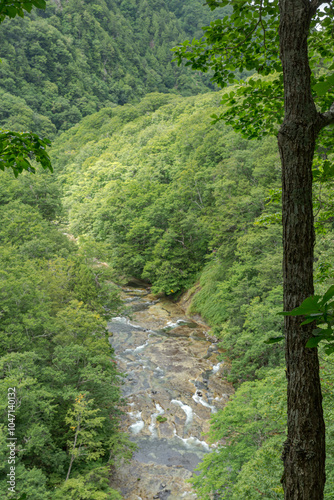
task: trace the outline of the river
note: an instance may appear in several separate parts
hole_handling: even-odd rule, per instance
[[[119,468],[112,482],[112,486],[120,490],[126,500],[139,500],[158,499],[163,500],[196,499],[195,495],[187,481],[192,475],[195,467],[205,454],[214,449],[215,445],[210,445],[202,434],[208,432],[210,416],[225,405],[233,390],[232,386],[223,378],[224,364],[217,359],[219,354],[217,345],[208,340],[208,327],[189,318],[179,306],[166,298],[155,299],[146,288],[124,287],[121,294],[128,311],[122,316],[113,318],[108,327],[111,334],[110,341],[115,351],[118,366],[126,375],[123,386],[123,393],[127,400],[122,426],[130,435],[132,440],[139,445],[130,463]]]

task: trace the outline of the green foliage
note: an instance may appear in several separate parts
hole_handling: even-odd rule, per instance
[[[283,358],[282,345],[272,347],[264,344],[264,340],[282,333],[282,320],[275,314],[282,309],[281,268],[281,230],[279,226],[257,227],[254,222],[264,210],[270,214],[276,212],[278,201],[266,206],[267,186],[278,189],[280,177],[278,154],[273,140],[268,138],[260,143],[250,143],[242,139],[221,123],[211,127],[210,115],[219,95],[200,96],[181,101],[178,97],[152,94],[136,105],[102,111],[88,118],[59,138],[54,145],[53,157],[64,187],[64,202],[69,211],[70,229],[75,235],[103,242],[109,250],[108,259],[119,274],[143,278],[151,282],[153,291],[174,294],[188,288],[199,278],[200,287],[192,302],[192,311],[200,313],[209,321],[225,352],[224,356],[233,361],[229,377],[235,382],[253,379],[261,366],[271,368],[280,364]]]
[[[305,320],[300,324],[305,325],[311,323],[319,326],[313,330],[313,336],[306,342],[306,347],[313,348],[318,346],[321,341],[326,341],[325,350],[326,354],[332,354],[334,351],[334,312],[333,307],[334,303],[333,299],[334,295],[334,286],[332,285],[325,293],[324,295],[316,295],[306,298],[301,305],[289,312],[278,313],[285,316],[305,316]]]
[[[206,38],[185,42],[175,50],[180,63],[184,57],[193,69],[205,71],[211,68],[214,72],[213,80],[223,87],[233,82],[235,68],[255,70],[257,74],[226,92],[223,96],[222,103],[225,107],[220,115],[212,115],[216,122],[222,118],[249,139],[275,133],[283,117],[283,77],[278,51],[278,35],[279,7],[278,2],[266,3],[260,2],[234,2],[232,15],[216,21],[204,29]],[[202,498],[211,498],[210,494],[222,498],[283,498],[283,491],[276,476],[276,486],[272,474],[277,471],[274,447],[278,456],[281,440],[276,438],[269,438],[253,456],[246,459],[234,478],[230,479],[228,472],[233,473],[233,466],[226,469],[227,459],[234,451],[233,439],[228,443],[227,450],[221,450],[207,459],[206,468],[195,483]],[[332,6],[329,5],[314,18],[310,34],[310,62],[313,70],[312,83],[318,108],[327,111],[333,103],[332,52],[323,48],[323,42],[332,38]],[[244,371],[248,360],[242,348],[254,353],[254,339],[246,336],[247,326],[251,323],[247,318],[231,346],[229,339],[238,322],[233,306],[229,308],[227,300],[228,293],[237,298],[241,280],[244,295],[251,296],[256,287],[254,270],[247,269],[247,280],[243,279],[243,266],[233,260],[234,273],[222,283],[223,304],[227,304],[226,330],[224,327],[223,347],[230,346],[229,354],[232,359],[232,371],[237,366],[236,373]],[[317,329],[313,338],[308,341],[307,347],[315,347],[322,338],[330,341],[326,348],[327,355],[332,352],[331,309],[333,292],[331,287],[323,296],[310,297],[296,310],[283,314],[294,315],[307,315],[304,324],[317,320],[320,325],[327,323],[327,329]],[[324,144],[319,150],[321,159],[315,173],[315,180],[321,184],[325,178],[331,177],[332,167],[324,153],[329,144],[329,137],[323,137]],[[269,210],[256,218],[257,225],[268,228],[280,219],[279,212],[273,213]],[[331,215],[329,210],[324,210],[322,203],[317,200],[318,230],[324,230],[324,222],[331,226]],[[278,349],[276,341],[284,339],[282,335],[277,336],[279,329],[276,324],[274,328],[267,327],[267,334],[271,331],[276,334],[267,343],[275,343],[273,349]],[[227,1],[207,0],[212,9],[227,5]],[[249,430],[245,425],[237,440],[237,444],[242,444],[244,433],[249,434]],[[259,318],[255,300],[249,303],[253,314]],[[217,426],[217,430],[224,429],[226,412]],[[267,306],[263,310],[267,320],[273,310]],[[244,416],[238,416],[237,408],[231,408],[239,423]],[[327,262],[322,269],[319,264],[320,274],[330,268]],[[265,325],[266,320],[260,316],[258,328]],[[246,312],[248,308],[246,304],[238,311]],[[322,62],[324,74],[318,69]],[[247,383],[240,387],[241,392]],[[243,454],[239,450],[238,457]],[[227,406],[233,406],[234,401]]]
[[[18,133],[14,131],[0,130],[0,168],[3,172],[7,168],[11,168],[16,178],[24,170],[35,173],[35,169],[29,161],[34,158],[45,169],[52,170],[49,156],[46,151],[46,147],[51,143],[46,139],[42,139],[37,135],[33,133]],[[0,24],[7,18],[13,18],[17,16],[24,17],[24,10],[30,12],[33,6],[44,9],[46,5],[45,0],[41,0],[23,1],[19,0],[11,1],[5,0],[0,2]]]
[[[24,11],[31,12],[33,6],[41,9],[45,9],[46,5],[45,0],[30,0],[32,1],[24,0],[2,0],[0,3],[0,22],[2,22],[6,17],[13,18],[16,16],[24,17]]]
[[[8,171],[1,174],[0,193],[0,207],[10,203],[17,202],[25,204],[25,212],[32,208],[37,209],[43,219],[56,224],[63,215],[62,207],[60,197],[60,190],[54,175],[51,175],[49,171],[40,171],[38,175],[32,176],[28,173],[24,171],[17,179],[13,179],[12,173]]]
[[[0,106],[0,125],[15,131],[30,130],[42,136],[54,137],[56,130],[66,130],[85,117],[105,107],[111,108],[116,105],[138,100],[149,92],[180,93],[184,95],[192,95],[204,92],[213,87],[207,76],[200,73],[195,74],[184,67],[178,67],[172,60],[171,48],[188,36],[192,38],[199,30],[199,26],[216,18],[216,14],[204,8],[201,0],[184,0],[176,2],[150,0],[137,2],[120,2],[116,0],[96,0],[47,2],[36,0],[35,5],[44,10],[33,10],[23,19],[18,18],[5,20],[0,27],[0,93],[3,97]],[[10,2],[10,9],[20,5],[30,11],[31,2]]]
[[[235,2],[206,0],[211,9],[230,7],[233,11],[230,16],[222,16],[203,28],[204,36],[199,39],[187,40],[174,49],[179,64],[186,60],[186,65],[197,71],[213,71],[212,80],[221,87],[225,87],[235,82],[235,69],[255,71],[255,75],[241,81],[239,85],[230,88],[223,96],[222,102],[225,108],[220,115],[213,115],[214,120],[222,119],[250,139],[276,134],[283,117],[283,77],[281,63],[279,56],[279,1],[264,3],[260,0],[253,2]],[[329,110],[334,98],[333,51],[328,42],[332,37],[333,6],[329,4],[313,16],[309,37],[309,59],[312,72],[312,85],[315,101],[322,112]]]
[[[109,476],[110,472],[107,467],[95,467],[94,469],[85,474],[80,475],[75,478],[67,480],[61,488],[57,488],[53,498],[56,500],[62,500],[65,498],[69,500],[76,500],[80,497],[80,500],[121,500],[123,497],[116,491],[109,486]]]
[[[277,313],[281,310],[282,290],[281,285],[262,295],[262,298],[256,297],[249,302],[240,307],[245,319],[242,325],[236,325],[236,321],[228,321],[218,335],[223,338],[221,344],[226,351],[224,357],[232,359],[232,366],[229,378],[235,382],[240,382],[248,379],[252,379],[259,369],[278,366],[283,363],[284,357],[282,346],[267,346],[263,344],[268,335],[281,333],[283,329],[282,321],[277,317]]]
[[[60,191],[53,176],[47,172],[42,172],[33,176],[25,172],[16,180],[8,171],[1,174],[0,195],[0,212],[3,223],[0,230],[0,245],[6,245],[7,249],[14,245],[16,254],[21,257],[36,258],[51,258],[57,255],[65,257],[74,250],[76,246],[57,229],[57,220],[62,214],[62,209],[59,197]]]
[[[0,170],[4,171],[7,168],[11,168],[15,176],[16,177],[25,170],[30,172],[35,173],[35,169],[29,161],[33,158],[45,169],[49,169],[51,172],[53,171],[48,153],[46,151],[46,147],[51,143],[47,140],[42,140],[37,134],[29,133],[16,133],[12,131],[0,131]]]
[[[219,447],[205,459],[193,481],[201,498],[242,499],[282,499],[280,454],[285,431],[285,381],[282,344],[267,345],[264,340],[282,338],[282,318],[276,314],[282,309],[279,165],[277,150],[270,137],[256,143],[247,142],[220,121],[221,117],[248,137],[275,133],[282,114],[282,76],[276,48],[277,4],[267,4],[258,24],[259,1],[249,9],[245,3],[207,2],[225,9],[208,12],[200,0],[129,2],[110,0],[48,2],[45,11],[33,11],[24,19],[6,20],[0,28],[1,83],[0,126],[17,131],[1,134],[0,168],[11,167],[17,179],[4,170],[0,187],[0,353],[1,412],[6,415],[6,387],[16,385],[21,404],[17,412],[17,494],[28,499],[120,499],[120,495],[109,487],[110,471],[132,455],[133,446],[119,430],[120,376],[106,337],[106,320],[119,304],[118,291],[110,282],[116,275],[136,276],[151,282],[153,292],[178,293],[197,283],[191,309],[203,315],[218,338],[229,368],[228,377],[239,387],[224,411],[214,415],[211,438]],[[333,230],[332,157],[326,152],[331,137],[324,134],[314,169],[316,222],[319,234],[317,273],[319,293],[331,284],[333,273],[332,234]],[[333,98],[332,49],[325,43],[329,25],[311,36],[310,53],[314,70],[313,88],[320,109],[324,111]],[[322,379],[327,433],[327,498],[333,496],[333,369],[323,353]],[[49,171],[30,176],[34,168],[33,157],[51,171],[45,141],[35,135],[54,137],[58,130],[67,132],[55,140],[52,155],[69,221],[66,231],[76,236],[79,248],[59,229],[65,213],[59,201],[60,188]],[[299,314],[316,315],[320,327],[310,342],[316,343],[324,337],[332,343],[332,291]],[[29,2],[0,2],[0,20],[31,10],[31,4],[44,9],[43,1]],[[185,56],[197,74],[172,63],[169,49],[186,37],[198,37],[204,23],[206,40],[186,42],[176,50],[179,59]],[[1,427],[1,498],[10,498],[6,489],[6,432]],[[184,98],[214,88],[205,72],[210,66],[215,83],[233,85],[240,76],[244,81],[219,93]],[[225,61],[214,56],[220,42],[238,47],[236,58]],[[253,37],[261,37],[266,30],[266,55],[256,52]],[[250,42],[245,53],[242,43],[245,37],[244,22]],[[222,114],[216,115],[218,102],[223,102]]]
[[[27,130],[33,131],[41,137],[46,137],[53,138],[56,132],[56,128],[49,118],[35,112],[26,104],[25,100],[20,97],[12,95],[12,94],[0,89],[0,127],[19,132]],[[0,71],[1,69],[1,63],[0,65]]]
[[[280,166],[275,141],[268,137],[257,142],[247,142],[220,122],[212,126],[211,116],[223,93],[181,99],[177,96],[150,94],[138,104],[103,110],[87,118],[56,140],[52,154],[64,192],[64,203],[69,213],[69,230],[87,245],[85,260],[93,254],[92,247],[101,247],[101,259],[111,263],[116,274],[144,278],[150,282],[153,290],[174,294],[195,284],[191,312],[200,313],[209,322],[223,352],[227,376],[238,388],[234,398],[223,412],[214,416],[213,439],[223,445],[204,460],[199,478],[193,480],[201,499],[217,490],[223,498],[282,498],[280,454],[285,432],[285,376],[283,367],[283,346],[279,343],[270,346],[264,342],[272,337],[282,337],[283,320],[277,313],[282,310],[281,260],[281,225],[267,222],[281,211]],[[322,230],[316,251],[319,294],[331,285],[333,256],[332,242],[333,230],[331,217],[332,195],[331,184],[327,189],[322,181],[330,173],[327,165],[319,164],[317,168],[316,199],[317,219]],[[323,368],[323,384],[326,389],[325,416],[330,423],[332,412],[331,393],[332,375],[327,358]],[[328,426],[328,496],[333,491],[331,470],[332,456],[332,428]],[[266,223],[256,223],[262,216]]]
[[[106,243],[110,250],[109,258],[119,273],[148,279],[153,285],[153,291],[163,291],[168,294],[189,288],[210,258],[217,256],[227,264],[225,253],[230,251],[231,260],[238,237],[251,227],[255,216],[261,213],[266,183],[278,179],[277,154],[271,141],[252,145],[241,139],[221,124],[211,128],[210,112],[218,101],[216,94],[181,100],[167,95],[151,94],[137,105],[120,107],[102,111],[87,118],[56,141],[53,151],[53,159],[64,187],[64,203],[69,209],[70,229],[76,236],[85,235]],[[276,248],[279,236],[273,235],[266,245]],[[276,269],[267,272],[269,282],[276,274]],[[221,232],[222,223],[228,231]]]
[[[88,400],[81,392],[75,400],[73,407],[68,410],[65,421],[73,432],[72,439],[68,440],[67,444],[71,454],[71,460],[66,480],[68,480],[74,460],[78,461],[80,458],[86,461],[97,460],[105,453],[102,447],[102,442],[97,439],[97,428],[102,428],[105,418],[96,415],[100,412],[99,408],[92,408],[94,401],[93,399]]]
[[[286,399],[285,376],[283,368],[274,370],[268,371],[265,378],[259,381],[244,383],[237,391],[224,410],[219,412],[213,416],[210,434],[211,441],[218,444],[218,449],[206,456],[198,468],[201,472],[191,480],[199,494],[199,498],[207,500],[213,492],[222,499],[240,499],[244,493],[246,498],[261,498],[261,494],[268,498],[283,498],[276,493],[280,493],[280,480],[282,469],[279,458],[281,445],[284,439],[286,419],[285,411]],[[245,474],[251,470],[248,483],[245,485]],[[258,470],[262,459],[266,466]],[[253,468],[249,469],[252,462]],[[267,460],[271,460],[270,466]]]
[[[191,479],[200,500],[209,500],[213,494],[223,500],[240,500],[241,498],[278,500],[284,498],[283,490],[280,482],[283,470],[283,465],[281,460],[282,448],[286,431],[286,379],[284,367],[263,371],[265,377],[252,382],[246,382],[239,387],[224,409],[213,415],[210,436],[211,441],[218,447],[206,456],[198,468],[200,474]],[[327,430],[327,456],[326,473],[327,477],[325,498],[331,498],[333,491],[333,427],[332,423],[333,413],[333,386],[334,380],[333,365],[326,355],[321,355],[321,377],[324,400],[323,404]]]
[[[323,353],[323,349],[321,346],[319,350],[320,354],[320,369],[323,399],[323,404],[326,429],[326,477],[325,498],[329,498],[333,496],[334,488],[334,477],[333,473],[334,457],[334,428],[333,424],[334,410],[334,366],[332,360],[332,356],[328,357]]]
[[[59,198],[59,190],[52,175],[41,172],[32,177],[27,174],[16,179],[8,173],[4,173],[0,194],[1,229],[0,242],[0,381],[1,390],[0,407],[3,422],[7,425],[7,387],[15,387],[18,404],[15,409],[16,467],[16,495],[33,500],[52,498],[120,498],[119,494],[109,487],[108,480],[109,469],[122,457],[129,458],[134,446],[118,429],[121,399],[120,388],[121,379],[108,339],[106,320],[119,304],[118,291],[110,282],[110,271],[95,261],[87,242],[80,249],[49,220],[62,214]],[[0,496],[5,499],[14,498],[8,490],[7,479],[8,468],[7,427],[2,425],[0,436]],[[78,429],[77,446],[73,446],[76,429],[71,429],[75,420]],[[64,482],[73,456],[70,480]],[[80,417],[80,403],[83,395],[86,404]]]

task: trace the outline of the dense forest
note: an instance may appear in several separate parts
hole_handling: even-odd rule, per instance
[[[226,369],[224,374],[236,389],[227,406],[212,417],[210,440],[221,445],[205,457],[192,481],[199,499],[283,499],[281,451],[286,435],[286,382],[283,344],[265,344],[269,338],[283,335],[282,296],[281,166],[275,137],[248,141],[222,121],[212,122],[226,90],[218,91],[207,74],[173,62],[172,46],[201,34],[200,28],[231,13],[228,7],[211,11],[199,0],[50,0],[45,10],[35,9],[23,18],[7,19],[0,24],[0,128],[33,132],[53,140],[50,152],[54,172],[23,173],[16,180],[11,172],[0,172],[0,283],[1,408],[3,416],[7,415],[7,387],[16,387],[17,493],[28,500],[87,498],[93,500],[122,498],[109,484],[111,470],[130,457],[135,445],[118,429],[124,401],[121,396],[122,375],[118,370],[108,339],[107,322],[121,307],[117,284],[130,276],[145,281],[155,294],[162,293],[175,302],[186,292],[192,296],[188,314],[201,314],[223,351]],[[333,181],[328,179],[320,162],[314,169],[314,207],[317,242],[314,274],[317,293],[324,293],[334,278]],[[334,498],[334,362],[320,346],[319,354],[327,437],[325,498]],[[6,425],[1,423],[1,499],[15,498],[8,490]]]
[[[7,386],[15,386],[17,400],[15,412],[17,493],[23,492],[31,499],[50,499],[50,490],[54,491],[52,498],[76,498],[81,490],[89,491],[89,498],[114,498],[108,486],[108,466],[133,447],[118,431],[121,401],[120,390],[121,377],[116,368],[106,330],[106,320],[119,304],[118,292],[110,283],[107,269],[94,265],[89,243],[80,247],[59,231],[56,222],[62,210],[58,186],[49,174],[41,174],[33,177],[28,173],[16,180],[10,173],[3,173],[1,179],[1,310],[1,411],[7,410]],[[7,439],[3,422],[1,446],[1,474],[5,479],[1,481],[1,498],[14,498],[7,488]],[[98,461],[98,467],[86,467],[92,461]],[[83,445],[86,453],[79,452]]]
[[[171,48],[184,39],[198,36],[201,27],[218,16],[202,5],[202,0],[167,1],[163,0],[131,1],[110,0],[80,1],[48,1],[46,10],[34,10],[23,19],[19,18],[5,20],[0,27],[0,57],[2,61],[0,68],[0,126],[14,130],[30,130],[44,136],[53,137],[57,130],[65,130],[102,107],[111,107],[141,98],[147,93],[154,91],[187,95],[202,93],[214,88],[208,76],[177,65],[173,62]]]

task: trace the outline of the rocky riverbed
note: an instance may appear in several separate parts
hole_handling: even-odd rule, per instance
[[[123,299],[128,308],[128,315],[113,318],[108,326],[111,333],[110,341],[114,349],[119,367],[126,375],[122,391],[128,402],[122,425],[139,447],[130,463],[120,467],[111,485],[120,491],[126,500],[140,500],[157,499],[164,500],[195,499],[195,495],[187,481],[192,475],[194,469],[203,456],[215,447],[206,441],[205,434],[208,430],[211,414],[224,407],[233,390],[231,385],[223,379],[224,365],[217,360],[219,354],[217,345],[207,340],[207,327],[188,318],[180,307],[167,299],[157,299],[144,288],[123,288]]]

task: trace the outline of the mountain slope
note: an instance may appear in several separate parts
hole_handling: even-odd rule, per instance
[[[66,130],[86,116],[104,107],[133,101],[152,91],[180,93],[184,95],[193,95],[213,88],[207,75],[197,74],[188,69],[171,62],[173,56],[171,50],[176,44],[199,33],[198,27],[207,24],[214,16],[207,7],[203,7],[201,0],[182,0],[177,2],[168,0],[134,0],[130,1],[110,0],[59,0],[48,2],[46,11],[36,10],[23,19],[17,18],[2,23],[0,27],[0,90],[1,96],[0,127],[13,127],[18,130],[28,128],[43,135],[53,136],[57,130]],[[221,15],[225,10],[219,9]]]
[[[213,415],[212,439],[227,444],[207,455],[193,481],[201,498],[208,500],[217,490],[222,498],[234,499],[284,498],[280,480],[282,472],[281,449],[285,434],[285,399],[284,350],[281,344],[266,345],[263,340],[282,335],[282,317],[276,314],[282,310],[281,260],[282,254],[279,217],[280,164],[275,137],[259,141],[246,141],[221,122],[212,125],[210,116],[217,108],[222,93],[210,93],[186,98],[165,94],[149,94],[138,104],[104,109],[81,122],[57,138],[53,147],[54,166],[63,189],[64,202],[68,210],[70,232],[105,244],[109,254],[106,258],[122,276],[134,275],[150,281],[153,292],[164,292],[175,299],[180,292],[193,284],[192,312],[200,313],[211,325],[213,334],[220,340],[228,378],[240,388],[224,410]],[[316,250],[317,291],[323,293],[333,279],[333,222],[324,217],[333,197],[331,186],[314,183],[315,207],[318,196],[323,203],[317,212],[317,224],[321,227]],[[327,426],[327,498],[333,498],[333,365],[321,351],[321,365],[325,415]]]

